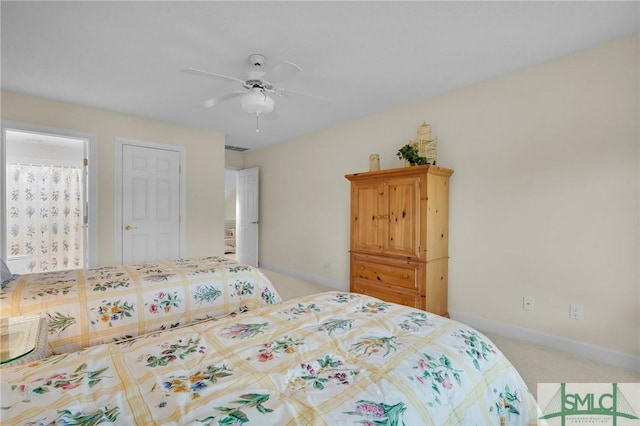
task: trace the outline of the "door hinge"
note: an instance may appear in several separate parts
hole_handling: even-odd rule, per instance
[[[179,173],[181,173],[182,172],[181,165],[179,167]]]
[[[88,166],[89,162],[90,161],[86,158],[84,158],[83,163],[84,166]]]

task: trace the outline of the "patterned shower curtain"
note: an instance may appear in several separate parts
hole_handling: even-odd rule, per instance
[[[83,220],[82,167],[69,167],[16,164],[7,163],[7,202],[8,253],[10,258],[16,256],[27,256],[31,258],[27,268],[32,272],[53,271],[83,267]]]

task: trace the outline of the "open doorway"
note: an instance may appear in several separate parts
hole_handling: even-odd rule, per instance
[[[93,263],[91,250],[94,243],[90,237],[89,220],[89,186],[88,159],[90,139],[57,133],[42,132],[23,128],[10,128],[3,123],[3,137],[2,188],[3,198],[2,221],[3,230],[2,253],[12,273],[19,274],[91,267]]]
[[[236,250],[237,246],[236,233],[236,213],[237,195],[236,188],[237,170],[233,169],[225,169],[225,203],[224,242],[224,253],[225,257],[236,260]]]
[[[225,169],[225,256],[243,263],[256,267],[258,266],[259,183],[258,172],[258,167],[238,170],[232,169]]]

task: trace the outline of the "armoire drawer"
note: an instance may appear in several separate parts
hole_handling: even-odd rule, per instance
[[[381,284],[387,284],[396,287],[411,290],[418,291],[419,286],[418,281],[420,264],[399,260],[391,260],[388,258],[378,258],[374,256],[354,254],[352,259],[351,268],[351,274],[354,279],[359,279]]]
[[[351,292],[362,294],[383,300],[388,302],[395,303],[420,309],[422,309],[419,296],[417,292],[404,291],[394,291],[394,288],[386,285],[376,285],[364,280],[359,280],[357,279],[353,281]]]

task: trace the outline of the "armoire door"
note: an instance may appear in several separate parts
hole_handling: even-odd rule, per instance
[[[420,208],[421,178],[416,176],[390,179],[384,183],[385,213],[387,220],[383,244],[383,252],[387,254],[419,258],[421,227]]]
[[[351,251],[379,252],[382,250],[383,242],[383,235],[386,218],[383,213],[380,212],[384,210],[384,191],[379,181],[362,181],[353,183],[352,188],[351,227],[352,231],[351,236],[352,240]]]

